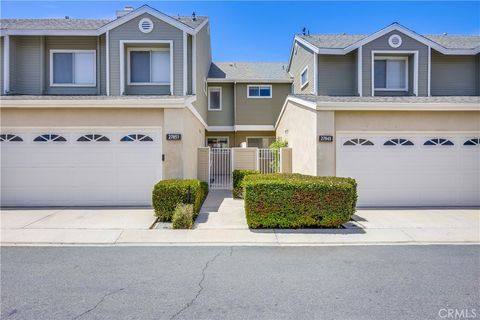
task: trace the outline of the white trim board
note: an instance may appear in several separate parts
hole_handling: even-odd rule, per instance
[[[253,79],[249,80],[241,79],[232,79],[212,78],[208,78],[206,79],[207,83],[251,83],[260,84],[281,83],[291,83],[294,81],[291,79],[287,80],[269,79]]]
[[[275,129],[273,125],[235,125],[234,128],[235,131],[275,131]]]
[[[174,53],[173,40],[119,40],[120,74],[120,95],[125,95],[125,75],[128,81],[128,75],[126,75],[124,70],[125,64],[125,44],[169,44],[170,56],[170,95],[174,95],[174,84],[173,61],[173,57]]]
[[[210,132],[223,132],[221,131],[230,132],[234,132],[235,130],[234,126],[208,126],[206,129]]]
[[[362,102],[317,102],[307,101],[297,97],[290,97],[289,95],[286,99],[274,126],[276,130],[285,111],[288,102],[292,102],[306,108],[317,111],[480,111],[480,105],[476,103],[456,103],[446,102],[442,103],[436,102],[412,102]]]
[[[49,87],[88,87],[93,88],[97,86],[97,76],[100,74],[97,74],[97,54],[96,50],[92,50],[88,49],[89,50],[75,49],[50,49],[49,52]],[[94,57],[94,82],[89,84],[66,83],[54,83],[53,71],[54,67],[53,60],[53,55],[56,53],[69,53],[73,54],[72,64],[73,62],[72,68],[74,68],[75,62],[75,53],[93,53]],[[72,76],[75,77],[75,75],[73,72]],[[74,79],[71,80],[74,81]]]

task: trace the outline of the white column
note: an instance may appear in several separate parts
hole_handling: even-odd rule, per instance
[[[313,86],[314,86],[312,94],[317,95],[318,93],[318,54],[316,53],[314,53],[314,65],[313,63],[314,73],[313,71],[314,77]]]
[[[4,36],[3,50],[4,48],[3,57],[4,63],[3,68],[4,74],[3,76],[4,86],[3,90],[4,94],[8,94],[10,90],[10,69],[9,71],[10,63],[10,39],[9,35]]]
[[[105,47],[106,46],[106,70],[106,95],[110,97],[110,57],[109,53],[110,49],[109,32],[108,30],[106,33]]]
[[[188,76],[188,71],[187,73],[188,65],[188,57],[187,53],[188,51],[187,38],[187,34],[184,30],[183,35],[183,95],[186,95],[187,93],[188,81],[187,82]]]
[[[357,53],[357,79],[358,93],[361,98],[363,95],[363,62],[362,58],[363,56],[363,52],[362,48],[364,47],[359,47]]]
[[[428,47],[428,83],[427,92],[428,96],[431,96],[431,47]]]
[[[192,94],[196,95],[196,64],[197,60],[196,49],[196,35],[193,35],[192,38]]]

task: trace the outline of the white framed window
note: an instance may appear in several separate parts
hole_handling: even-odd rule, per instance
[[[306,66],[301,73],[300,78],[301,82],[301,86],[302,90],[309,82],[308,75],[308,66]]]
[[[127,62],[128,66],[128,85],[170,85],[171,67],[171,63],[170,50],[167,48],[128,48]]]
[[[256,136],[258,137],[246,137],[247,147],[268,148],[276,139],[275,137],[260,137]]]
[[[222,109],[222,88],[220,87],[209,87],[208,90],[208,110],[211,111],[221,111]]]
[[[96,50],[50,50],[50,86],[55,87],[69,86],[82,87],[96,87]]]
[[[272,86],[270,85],[247,85],[247,97],[250,98],[272,98]]]
[[[374,89],[377,91],[408,91],[408,57],[376,56],[374,60]]]
[[[229,138],[227,137],[207,137],[206,142],[207,146],[213,148],[228,148],[229,146]]]

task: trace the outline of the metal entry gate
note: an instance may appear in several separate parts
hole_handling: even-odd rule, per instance
[[[232,148],[210,148],[210,175],[209,179],[210,183],[210,189],[225,189],[229,190],[232,189]]]

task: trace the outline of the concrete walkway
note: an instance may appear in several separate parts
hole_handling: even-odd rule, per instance
[[[242,200],[232,199],[230,192],[220,191],[212,191],[207,198],[194,226],[194,230],[149,229],[155,220],[152,209],[73,209],[1,210],[1,233],[0,237],[2,245],[35,245],[88,244],[111,245],[266,245],[270,246],[297,245],[343,245],[376,244],[480,244],[480,209],[359,209],[351,222],[344,225],[345,229],[309,229],[287,230],[278,229],[258,230],[251,230],[247,227]]]

